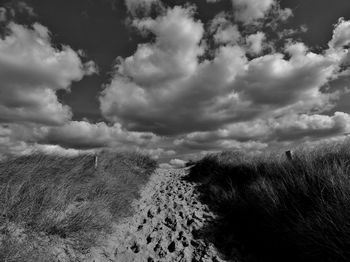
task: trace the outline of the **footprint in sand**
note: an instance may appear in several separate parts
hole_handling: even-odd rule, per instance
[[[140,199],[135,201],[134,206],[135,208],[133,217],[127,218],[114,227],[114,232],[106,239],[103,249],[95,251],[90,260],[83,261],[99,261],[103,262],[108,261],[122,262],[137,261],[158,262],[179,261],[183,262],[198,261],[213,261],[222,262],[225,260],[220,259],[216,250],[210,245],[203,240],[199,240],[199,236],[198,231],[206,220],[212,219],[214,215],[210,213],[207,207],[202,205],[194,191],[194,184],[188,183],[182,179],[186,174],[186,169],[170,170],[157,169],[151,177],[147,185],[143,188]]]

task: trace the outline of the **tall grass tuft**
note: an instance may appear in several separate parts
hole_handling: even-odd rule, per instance
[[[98,164],[96,169],[93,155],[84,155],[73,157],[65,157],[51,156],[39,154],[14,158],[0,163],[0,255],[0,261],[47,261],[55,261],[50,258],[50,251],[41,246],[48,242],[61,242],[67,244],[75,251],[79,253],[85,253],[91,247],[98,244],[99,236],[109,232],[113,223],[130,214],[132,201],[139,196],[140,187],[146,183],[149,177],[156,167],[156,162],[147,156],[136,153],[114,153],[105,151],[98,154]],[[47,256],[41,256],[42,251]]]
[[[214,211],[219,215],[218,219],[206,229],[208,239],[214,242],[221,252],[228,257],[237,253],[235,248],[243,243],[240,252],[254,255],[254,259],[250,258],[249,261],[350,261],[350,151],[349,144],[333,146],[321,147],[310,150],[300,150],[295,153],[292,160],[276,155],[254,157],[235,152],[226,152],[219,154],[206,156],[191,168],[189,179],[198,182],[203,201]]]

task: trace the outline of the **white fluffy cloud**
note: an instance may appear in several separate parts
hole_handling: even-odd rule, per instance
[[[142,149],[141,152],[143,152],[151,156],[155,159],[159,159],[161,157],[168,157],[172,156],[176,154],[176,151],[172,150],[166,150],[162,148],[152,148],[150,149]]]
[[[350,26],[350,21],[347,21],[343,19],[345,18],[340,18],[335,26],[333,33],[333,37],[329,43],[329,47],[328,54],[339,59],[340,57],[341,61],[340,64],[346,67],[349,67],[350,63],[350,55],[349,51],[350,45],[350,32],[349,34]],[[349,70],[346,71],[348,72],[343,72],[343,76],[345,74],[349,74]]]
[[[246,41],[248,45],[248,51],[254,55],[259,55],[263,51],[264,45],[264,41],[266,38],[265,34],[262,32],[257,32],[257,33],[247,36]]]
[[[58,101],[56,94],[57,90],[69,90],[72,82],[81,80],[84,76],[97,72],[93,62],[81,63],[80,51],[75,51],[67,46],[57,49],[52,46],[48,29],[40,24],[35,24],[30,28],[12,23],[8,24],[9,34],[0,39],[0,152],[16,153],[33,151],[78,153],[82,150],[93,150],[104,147],[141,149],[158,159],[170,160],[168,166],[183,166],[185,157],[193,156],[197,152],[212,152],[236,149],[252,152],[261,152],[273,145],[285,145],[292,142],[337,137],[350,131],[350,117],[348,113],[335,111],[337,100],[349,88],[327,88],[328,84],[350,76],[349,63],[350,23],[341,18],[335,26],[333,36],[327,48],[318,52],[313,51],[302,42],[286,41],[284,48],[276,47],[263,27],[278,28],[274,25],[292,16],[291,9],[281,9],[276,0],[233,0],[233,13],[220,13],[206,24],[196,18],[196,9],[192,6],[166,8],[156,0],[125,0],[130,14],[130,24],[150,41],[139,44],[134,53],[128,57],[118,57],[110,82],[105,84],[99,98],[101,112],[108,122],[91,123],[87,121],[72,121],[72,113],[69,107]],[[158,17],[148,17],[153,4],[161,6]]]
[[[176,168],[180,168],[185,167],[186,161],[179,159],[171,159],[170,162],[169,162],[172,167]]]
[[[159,140],[154,134],[147,132],[127,132],[118,122],[110,126],[103,122],[94,124],[84,121],[71,121],[72,113],[70,108],[58,101],[56,94],[57,90],[69,90],[72,81],[80,81],[84,76],[97,72],[94,63],[90,61],[85,64],[81,62],[81,51],[76,52],[68,46],[63,46],[59,49],[53,47],[50,40],[50,34],[47,28],[39,24],[33,24],[30,28],[10,22],[7,26],[9,31],[5,37],[0,39],[0,155],[6,154],[24,154],[39,151],[47,153],[51,152],[72,154],[77,153],[82,149],[86,150],[103,147],[144,147]],[[157,154],[168,154],[168,150]]]
[[[328,137],[332,136],[341,135],[350,131],[350,115],[346,113],[340,112],[335,112],[333,116],[315,114],[313,115],[305,115],[307,114],[298,115],[286,116],[280,120],[275,121],[271,126],[272,130],[271,139],[284,140],[293,140],[306,137],[313,138],[324,137]]]
[[[259,19],[264,18],[267,14],[273,7],[277,7],[277,11],[278,15],[275,19],[282,21],[286,20],[293,15],[291,8],[285,8],[283,9],[279,8],[279,3],[275,0],[231,0],[233,6],[234,16],[235,20],[244,24],[249,24],[255,22]],[[222,0],[207,0],[207,3],[216,3]]]
[[[94,124],[84,121],[71,121],[65,125],[58,127],[53,127],[49,129],[44,139],[50,144],[57,144],[69,148],[92,148],[109,147],[132,146],[136,145],[141,146],[151,142],[156,142],[159,138],[152,133],[130,132],[122,129],[121,125],[117,123],[112,126],[108,126],[106,123],[102,122]]]
[[[36,151],[48,153],[52,152],[72,154],[82,152],[91,152],[96,149],[105,148],[129,149],[142,150],[156,158],[163,156],[170,156],[175,154],[175,150],[166,150],[162,148],[153,148],[162,138],[148,132],[130,132],[122,128],[120,124],[115,124],[110,126],[103,122],[94,124],[84,121],[70,121],[61,126],[44,126],[37,124],[17,124],[13,123],[0,125],[0,155],[23,154],[27,154]]]
[[[333,36],[331,41],[329,42],[329,46],[330,48],[339,49],[343,49],[345,45],[346,46],[349,45],[350,41],[350,21],[347,21],[343,19],[345,18],[340,18],[337,23],[333,32]]]
[[[104,90],[100,98],[102,114],[111,121],[122,124],[126,129],[142,132],[147,131],[173,139],[173,144],[179,151],[234,149],[257,151],[266,149],[270,142],[285,142],[307,138],[314,139],[339,135],[349,129],[349,117],[347,113],[337,112],[332,115],[328,112],[333,108],[342,91],[338,90],[323,92],[323,87],[348,72],[339,72],[348,54],[346,46],[350,41],[346,30],[348,23],[341,19],[335,28],[333,37],[329,43],[329,48],[317,53],[313,52],[302,42],[287,41],[283,50],[276,52],[273,48],[265,49],[270,43],[267,35],[261,31],[254,34],[245,35],[241,33],[238,25],[233,23],[226,14],[218,14],[207,27],[215,44],[215,50],[209,50],[206,40],[205,27],[201,22],[195,19],[192,8],[175,7],[166,11],[156,18],[135,19],[132,24],[143,33],[155,35],[154,41],[140,45],[132,56],[119,59],[116,72],[110,83]],[[241,13],[235,18],[245,23],[264,17],[272,7],[277,8],[276,19],[285,20],[292,15],[290,10],[279,8],[274,1],[235,1],[234,5],[242,7],[235,9]],[[210,57],[205,56],[206,52],[210,52]],[[248,60],[248,55],[255,56]]]
[[[233,5],[235,10],[235,16],[236,20],[246,23],[249,23],[257,19],[262,18],[265,16],[265,15],[271,8],[275,3],[275,0],[232,0]]]
[[[209,131],[209,137],[201,136],[199,132],[195,136],[189,135],[191,138],[188,137],[176,140],[175,141],[175,145],[191,150],[197,151],[201,151],[205,150],[206,151],[211,150],[209,151],[215,152],[223,150],[239,150],[247,152],[258,152],[267,148],[268,144],[263,142],[251,140],[242,142],[232,138],[232,139],[229,138],[225,139],[220,137],[216,137],[214,133],[212,135]],[[196,136],[199,135],[199,137]]]
[[[226,149],[238,148],[239,144],[242,148],[247,147],[262,149],[266,142],[277,141],[294,141],[300,139],[306,138],[310,141],[323,137],[329,137],[341,135],[350,131],[350,115],[342,112],[335,112],[333,116],[314,114],[315,115],[299,114],[291,114],[276,118],[258,119],[253,121],[234,123],[225,127],[215,131],[199,132],[190,133],[182,139],[176,141],[177,144],[191,148],[209,148],[218,149],[222,148],[223,144],[227,145]],[[232,144],[230,145],[230,140]]]
[[[115,75],[111,82],[103,92],[100,98],[102,112],[108,119],[116,121],[122,121],[129,129],[138,128],[142,125],[145,130],[153,130],[157,124],[162,129],[161,123],[164,119],[164,114],[168,114],[169,122],[182,122],[179,112],[173,112],[173,105],[169,104],[177,102],[173,100],[183,101],[189,98],[182,98],[183,92],[188,89],[187,84],[188,79],[194,75],[198,69],[198,56],[203,53],[203,48],[200,44],[204,31],[202,23],[192,19],[192,9],[187,9],[179,7],[175,7],[156,19],[150,19],[136,20],[134,24],[140,29],[152,32],[156,37],[155,43],[140,44],[134,55],[124,59],[120,58]],[[167,123],[164,123],[163,129],[168,129]],[[179,86],[179,82],[183,82],[183,86]]]
[[[52,47],[48,29],[38,23],[34,24],[32,29],[11,22],[8,26],[10,33],[0,40],[0,122],[34,122],[48,124],[60,124],[65,122],[71,118],[71,112],[69,108],[59,102],[56,95],[56,91],[62,89],[66,90],[69,89],[71,82],[80,80],[83,76],[94,72],[94,66],[91,61],[86,68],[82,63],[77,53],[67,46],[63,46],[61,51]]]
[[[243,73],[238,76],[234,84],[235,88],[240,94],[242,98],[253,102],[256,107],[261,106],[265,106],[266,113],[266,106],[279,113],[283,109],[300,111],[323,110],[325,106],[329,105],[329,100],[333,97],[329,94],[320,93],[320,88],[333,76],[338,68],[339,59],[325,55],[313,53],[302,43],[294,43],[286,46],[286,51],[291,57],[287,60],[284,55],[280,53],[271,54],[259,57],[250,61]]]
[[[102,111],[109,120],[123,123],[128,129],[143,131],[147,130],[160,134],[179,134],[188,132],[215,129],[233,122],[256,117],[263,114],[272,115],[286,114],[289,110],[297,113],[320,112],[330,108],[338,93],[322,93],[319,89],[335,76],[344,55],[326,53],[318,54],[312,52],[302,43],[287,43],[284,53],[267,54],[248,61],[245,48],[236,43],[224,44],[218,47],[212,60],[204,60],[199,64],[198,59],[204,47],[201,41],[203,34],[203,25],[192,18],[191,10],[176,7],[156,19],[135,20],[139,29],[152,31],[157,38],[154,43],[140,45],[134,55],[125,59],[121,59],[115,76],[100,98]],[[256,53],[261,52],[264,33],[258,33],[248,37],[251,51]],[[285,58],[287,53],[290,58]]]
[[[16,155],[26,155],[36,153],[41,153],[57,155],[74,156],[83,153],[92,153],[94,149],[86,149],[82,150],[73,148],[65,148],[59,145],[49,144],[45,144],[41,143],[47,133],[48,129],[43,127],[29,125],[29,126],[21,124],[12,124],[4,126],[0,124],[0,160],[9,156]]]
[[[240,33],[237,25],[231,23],[227,18],[225,13],[221,13],[217,15],[216,15],[212,21],[211,22],[209,30],[210,34],[213,34],[214,41],[218,44],[235,44],[239,42],[241,38],[241,33]]]
[[[175,79],[184,78],[192,74],[197,69],[197,56],[203,53],[203,49],[199,44],[204,31],[202,23],[197,21],[192,21],[192,9],[184,9],[176,6],[174,9],[169,9],[166,14],[155,19],[148,18],[134,21],[134,26],[140,30],[153,33],[157,37],[156,44],[140,44],[135,54],[125,59],[121,59],[118,68],[118,72],[123,75],[127,75],[131,77],[135,83],[140,83],[146,85],[161,86],[166,82]]]

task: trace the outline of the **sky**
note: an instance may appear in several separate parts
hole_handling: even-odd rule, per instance
[[[165,165],[180,166],[188,159],[197,159],[209,153],[227,150],[238,150],[250,153],[263,153],[267,151],[285,150],[301,145],[312,146],[325,141],[342,141],[350,131],[350,52],[350,0],[307,0],[106,0],[0,0],[0,157],[41,152],[53,154],[75,154],[100,150],[105,148],[119,150],[138,150],[148,153]]]

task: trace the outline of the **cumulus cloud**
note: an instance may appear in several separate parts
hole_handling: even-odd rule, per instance
[[[140,30],[153,33],[157,38],[155,44],[140,44],[135,54],[125,59],[120,59],[120,63],[117,67],[119,74],[131,76],[135,83],[140,83],[148,86],[153,85],[161,86],[167,81],[180,78],[184,78],[192,74],[196,70],[197,64],[197,56],[203,53],[203,48],[198,45],[204,32],[202,23],[198,21],[193,21],[192,16],[193,11],[191,8],[187,9],[176,7],[173,9],[169,9],[166,14],[155,19],[148,18],[134,21],[134,26]]]
[[[274,13],[273,17],[270,17],[272,20],[270,25],[276,26],[276,22],[281,21],[283,22],[289,19],[294,14],[290,8],[281,8],[277,0],[231,0],[233,8],[234,19],[238,22],[242,22],[245,25],[258,22],[256,21],[267,17],[270,11]],[[207,3],[216,3],[222,0],[207,0]]]
[[[336,75],[344,55],[327,53],[319,54],[313,53],[302,43],[288,42],[282,54],[277,52],[257,57],[249,61],[246,57],[247,48],[236,43],[225,44],[218,47],[212,60],[204,60],[199,64],[198,59],[203,52],[204,47],[201,41],[203,34],[203,25],[193,19],[191,10],[175,7],[156,19],[136,20],[135,24],[141,30],[148,30],[156,35],[155,43],[141,44],[134,55],[120,60],[114,77],[100,97],[102,113],[110,120],[123,123],[128,130],[149,131],[159,134],[176,134],[213,129],[244,119],[248,120],[266,114],[271,116],[285,114],[289,111],[296,113],[321,112],[332,107],[339,93],[321,93],[320,88]],[[248,37],[249,49],[256,54],[261,52],[265,35],[259,32]],[[216,24],[223,25],[216,17]]]
[[[67,46],[63,46],[60,51],[51,46],[49,30],[40,24],[36,23],[30,28],[20,25],[11,22],[8,26],[10,33],[0,40],[0,122],[34,122],[52,125],[61,124],[70,119],[72,114],[70,108],[60,103],[57,98],[56,93],[57,90],[68,90],[72,81],[80,81],[84,75],[93,73],[93,64],[90,63],[86,69],[82,63],[78,54]]]
[[[264,41],[266,38],[265,34],[262,32],[258,32],[254,34],[252,34],[246,37],[246,41],[248,45],[248,50],[251,54],[255,55],[259,55],[263,51],[264,45]]]
[[[30,26],[20,25],[9,21],[6,26],[9,32],[0,41],[0,151],[0,155],[27,154],[36,151],[47,153],[63,153],[72,154],[89,151],[104,147],[113,148],[144,149],[156,158],[173,155],[175,151],[154,147],[155,143],[159,142],[160,138],[150,132],[136,132],[128,131],[118,123],[109,125],[104,122],[92,123],[85,121],[71,121],[72,115],[71,109],[59,101],[56,94],[59,89],[69,91],[72,81],[79,81],[86,75],[97,73],[96,65],[91,61],[82,64],[81,58],[85,56],[82,50],[75,51],[68,46],[63,45],[58,48],[52,46],[49,29],[37,23]],[[18,5],[27,12],[34,12],[28,5]],[[8,11],[4,10],[4,21]]]
[[[232,3],[234,7],[235,11],[235,19],[244,23],[249,23],[257,19],[262,18],[265,16],[265,15],[271,8],[275,3],[275,0],[232,0]]]
[[[228,19],[224,13],[219,13],[211,22],[210,29],[210,33],[213,34],[214,41],[218,44],[235,44],[239,42],[241,38],[241,33],[240,33],[237,25],[231,23]]]
[[[262,149],[268,145],[266,143],[273,141],[283,142],[290,141],[295,141],[306,138],[310,141],[321,138],[327,138],[341,135],[350,131],[350,115],[342,112],[335,112],[333,116],[315,114],[311,115],[303,114],[291,114],[276,118],[258,119],[253,121],[234,123],[215,131],[199,132],[190,133],[183,138],[176,141],[177,144],[191,148],[225,148]],[[226,146],[231,142],[231,147]]]
[[[273,133],[270,135],[271,139],[284,140],[289,140],[289,141],[307,137],[312,138],[327,137],[341,135],[345,133],[350,131],[350,115],[346,113],[340,112],[335,112],[333,116],[315,114],[313,115],[305,115],[307,114],[289,116],[277,121],[272,125]]]
[[[189,134],[184,138],[178,139],[174,141],[175,145],[188,149],[198,151],[206,151],[235,150],[239,150],[249,152],[253,152],[251,151],[257,152],[264,149],[268,147],[268,144],[263,142],[252,140],[248,140],[243,142],[236,140],[233,136],[232,138],[228,137],[223,137],[219,135],[216,130],[212,132],[197,132]],[[253,138],[256,139],[256,137]]]
[[[285,41],[285,32],[276,32],[278,40],[286,45],[278,48],[263,27],[275,29],[279,21],[285,21],[293,15],[290,9],[281,9],[276,0],[233,0],[233,13],[220,13],[206,24],[196,18],[194,6],[163,8],[158,16],[148,17],[153,5],[161,5],[157,0],[126,0],[131,25],[150,41],[139,44],[133,54],[128,57],[118,57],[109,83],[105,84],[99,98],[101,112],[108,122],[72,121],[71,109],[57,100],[57,90],[70,90],[71,83],[97,71],[94,62],[83,64],[81,60],[82,52],[73,50],[67,46],[57,49],[52,46],[48,29],[40,24],[27,27],[12,23],[8,24],[9,34],[0,39],[0,152],[30,152],[35,149],[50,152],[65,152],[70,149],[73,153],[107,147],[114,148],[142,149],[157,159],[173,159],[163,167],[179,167],[184,165],[186,157],[192,157],[197,152],[214,152],[222,150],[241,150],[249,152],[261,152],[268,149],[271,144],[283,145],[295,141],[314,141],[320,138],[330,139],[350,131],[350,115],[344,112],[334,112],[333,108],[342,94],[349,91],[345,88],[326,88],[331,83],[349,76],[350,72],[348,68],[350,38],[348,21],[341,18],[335,26],[328,48],[315,52],[303,43],[291,40]]]
[[[44,137],[46,131],[47,131],[45,127],[35,125],[31,124],[16,124],[18,123],[2,124],[0,122],[0,159],[7,156],[12,155],[29,154],[35,151],[37,151],[38,145],[36,142]]]
[[[41,153],[49,155],[54,155],[69,156],[73,157],[82,154],[91,154],[95,152],[91,150],[79,150],[71,148],[64,148],[60,146],[56,145],[31,144],[33,145],[27,145],[22,148],[16,155],[27,155],[35,153]]]
[[[161,163],[160,165],[159,163],[159,168],[164,169],[172,169],[173,168],[170,164],[166,163]]]
[[[174,168],[180,168],[185,167],[186,161],[179,159],[174,159],[170,160],[169,164]]]
[[[172,150],[166,150],[163,148],[152,148],[150,149],[141,149],[141,152],[145,153],[149,155],[153,158],[157,160],[161,157],[168,157],[172,156],[176,154],[176,151]]]
[[[157,159],[161,157],[173,156],[176,152],[173,150],[166,150],[162,148],[154,148],[161,139],[161,138],[149,132],[130,132],[122,128],[120,124],[115,124],[110,126],[103,122],[97,123],[90,123],[86,121],[71,121],[61,126],[45,126],[38,124],[26,124],[20,123],[0,124],[0,155],[25,154],[36,151],[47,153],[52,152],[65,152],[69,153],[80,152],[91,152],[103,148],[108,148],[124,150],[141,150]]]
[[[117,123],[112,126],[109,126],[104,122],[94,124],[84,121],[72,121],[62,126],[49,128],[44,140],[50,144],[56,144],[64,147],[81,149],[88,148],[92,148],[130,146],[135,145],[142,146],[152,142],[156,142],[159,138],[152,133],[130,132],[122,129],[121,125]]]
[[[69,91],[72,81],[79,81],[86,75],[94,74],[97,70],[95,64],[91,61],[84,64],[81,61],[82,51],[74,51],[68,46],[63,46],[59,49],[52,47],[49,30],[45,27],[37,23],[28,27],[11,22],[7,25],[10,33],[0,40],[0,151],[0,155],[27,154],[36,151],[47,153],[63,153],[72,154],[104,147],[115,148],[132,148],[137,149],[144,148],[157,157],[174,154],[173,150],[155,149],[151,148],[160,138],[149,132],[130,132],[126,130],[118,123],[111,125],[102,122],[96,124],[85,121],[71,121],[72,113],[70,108],[58,101],[56,94],[57,90],[65,90]]]
[[[278,16],[276,20],[279,21],[285,21],[289,19],[289,18],[293,16],[293,13],[291,9],[290,8],[286,8],[282,9],[278,7]]]
[[[277,106],[280,111],[284,107],[288,106],[288,110],[295,110],[308,111],[317,109],[321,110],[328,104],[331,96],[320,92],[320,88],[333,76],[338,67],[338,60],[332,57],[313,53],[309,51],[305,45],[301,43],[292,44],[286,46],[286,52],[290,54],[291,58],[287,60],[284,55],[280,53],[276,53],[263,56],[253,59],[239,76],[234,84],[236,90],[240,93],[242,98],[252,101],[256,106],[265,105],[276,110]]]
[[[69,148],[63,148],[57,145],[46,145],[34,143],[30,144],[22,141],[16,141],[16,143],[12,143],[10,147],[9,144],[0,144],[0,160],[5,159],[12,156],[16,156],[31,155],[36,153],[40,153],[48,155],[53,155],[68,156],[73,157],[82,154],[90,154],[95,152],[91,150],[80,150]]]
[[[169,118],[169,122],[182,122],[182,115],[172,113],[173,107],[170,103],[184,101],[183,92],[187,90],[187,80],[198,70],[198,56],[203,53],[203,48],[200,44],[204,31],[202,23],[192,18],[193,9],[176,7],[168,10],[166,14],[154,19],[136,20],[134,24],[140,29],[152,32],[156,37],[155,43],[140,44],[134,55],[125,59],[119,58],[119,63],[114,77],[100,97],[102,113],[109,119],[113,121],[121,121],[129,129],[142,129],[152,131],[156,129],[167,129],[175,127],[174,123],[170,128],[166,123],[162,124],[165,114]],[[179,86],[179,82],[183,82],[183,86]]]
[[[303,42],[286,41],[284,48],[277,52],[273,48],[265,49],[271,44],[266,34],[261,31],[251,34],[240,31],[240,26],[234,23],[227,14],[222,13],[216,16],[207,27],[215,43],[215,50],[210,50],[206,40],[205,28],[202,23],[194,18],[193,9],[189,7],[176,7],[155,18],[134,19],[133,25],[143,33],[155,35],[154,41],[140,45],[132,56],[125,58],[119,58],[115,73],[110,84],[106,86],[100,98],[102,114],[112,122],[120,123],[128,130],[143,132],[148,131],[174,139],[173,144],[180,151],[235,149],[250,151],[259,151],[267,149],[271,142],[283,143],[296,140],[325,138],[338,135],[348,130],[349,117],[347,113],[337,112],[332,115],[329,113],[344,90],[329,90],[324,93],[324,86],[349,73],[341,68],[348,55],[347,46],[350,40],[346,30],[348,23],[341,19],[335,27],[333,36],[329,43],[329,48],[317,53],[312,51]],[[275,19],[284,21],[293,15],[290,10],[282,9],[273,1],[264,1],[259,4],[255,1],[237,2],[237,5],[241,4],[241,22],[250,22],[266,15],[272,7],[276,9],[273,13]],[[209,50],[211,57],[204,56]]]
[[[350,56],[349,52],[350,44],[350,32],[349,34],[350,26],[350,21],[347,21],[343,19],[345,18],[340,18],[333,31],[333,35],[331,40],[328,44],[329,48],[328,53],[329,56],[336,57],[336,58],[341,59],[340,65],[349,70],[345,71],[347,72],[343,72],[343,76],[345,74],[349,75]]]
[[[338,49],[342,49],[350,44],[350,21],[347,21],[343,19],[345,18],[340,18],[334,29],[333,34],[332,40],[329,43],[329,47],[331,48]]]

